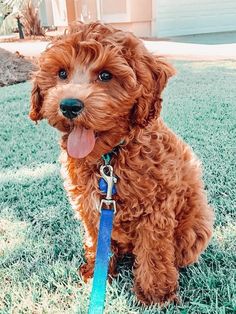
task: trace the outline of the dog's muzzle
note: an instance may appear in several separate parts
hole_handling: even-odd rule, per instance
[[[66,118],[73,119],[77,117],[82,111],[84,107],[84,103],[81,100],[72,98],[65,98],[67,99],[62,99],[60,103],[60,109],[62,113]]]

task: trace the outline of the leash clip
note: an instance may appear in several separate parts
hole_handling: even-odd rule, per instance
[[[113,174],[113,167],[110,165],[102,165],[100,168],[100,174],[107,184],[107,190],[105,199],[102,199],[100,204],[99,211],[100,211],[104,204],[109,208],[106,209],[113,209],[115,213],[116,211],[116,204],[115,200],[112,199],[112,193],[114,184],[117,183],[117,179]]]

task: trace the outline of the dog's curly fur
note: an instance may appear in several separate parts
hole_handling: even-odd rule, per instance
[[[117,155],[113,157],[111,162],[118,179],[116,200],[117,206],[112,235],[112,250],[114,254],[110,266],[110,272],[114,273],[117,259],[127,252],[134,255],[134,289],[139,300],[149,304],[177,300],[176,293],[178,282],[178,269],[197,261],[200,254],[206,247],[212,234],[213,216],[212,209],[208,205],[201,177],[201,168],[200,163],[190,148],[165,125],[160,117],[161,105],[161,93],[168,80],[174,73],[173,68],[164,61],[148,52],[141,41],[132,34],[120,31],[97,22],[89,24],[76,24],[63,38],[58,40],[41,55],[39,62],[39,69],[34,76],[31,100],[30,118],[35,121],[45,118],[50,124],[62,132],[61,152],[61,160],[66,189],[73,207],[82,220],[85,230],[85,252],[87,263],[79,268],[85,280],[92,277],[94,264],[99,217],[97,208],[101,196],[98,188],[99,170],[102,163],[101,155],[110,151],[122,141]],[[82,159],[71,158],[67,152],[67,138],[75,125],[91,130],[96,134],[96,143],[91,153]],[[74,120],[66,119],[60,111],[59,104],[61,99],[70,97],[82,100],[85,106],[83,112]],[[99,72],[105,69],[112,73],[113,77],[110,81],[102,82],[98,80]],[[63,81],[58,76],[58,71],[63,68],[67,70],[69,77]]]

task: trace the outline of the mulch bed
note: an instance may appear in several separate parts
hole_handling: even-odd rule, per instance
[[[17,52],[13,54],[13,53],[7,51],[1,48],[0,49],[0,86],[3,86],[10,85],[26,81],[30,79],[31,74],[35,69],[36,71],[36,67],[35,63],[21,55]]]

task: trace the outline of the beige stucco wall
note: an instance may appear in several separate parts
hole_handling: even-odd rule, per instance
[[[76,20],[75,7],[75,5],[74,0],[66,0],[67,13],[67,17],[68,23],[72,22]]]
[[[81,0],[81,20],[85,22],[97,21],[97,11],[96,0]]]
[[[110,0],[100,0],[101,13],[102,15],[111,14],[119,14],[126,13],[127,11],[127,0],[112,1]]]
[[[151,23],[152,15],[152,0],[128,0],[127,3],[128,8],[130,15],[130,20],[133,22],[140,21],[150,21]]]
[[[134,34],[139,37],[149,37],[151,33],[151,23],[149,22],[137,22],[133,23],[111,23],[115,28],[120,29],[124,31],[132,32]]]
[[[118,1],[104,0],[100,0],[101,20],[107,23],[110,23],[116,27],[129,31],[133,32],[136,36],[151,36],[152,7],[152,0],[122,0]]]
[[[82,1],[80,0],[74,0],[74,2],[75,16],[76,20],[81,20],[82,3]]]
[[[151,36],[152,10],[152,0],[51,0],[52,2],[53,15],[54,25],[59,27],[59,28],[68,26],[68,24],[75,20],[79,20],[85,22],[89,22],[99,20],[103,21],[105,23],[110,23],[116,27],[122,29],[133,32],[137,36]]]

